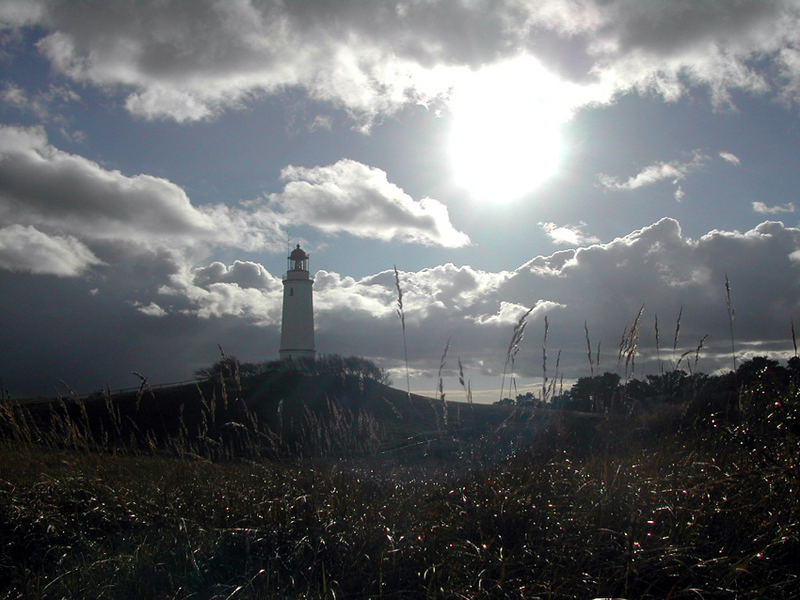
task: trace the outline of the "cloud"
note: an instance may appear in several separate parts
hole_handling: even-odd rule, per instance
[[[548,347],[552,353],[562,349],[561,369],[568,378],[587,374],[584,320],[588,325],[593,346],[602,345],[600,370],[617,370],[617,348],[623,328],[629,327],[643,303],[646,307],[641,325],[639,369],[659,370],[652,319],[658,314],[661,331],[660,354],[666,368],[675,361],[683,350],[696,348],[699,339],[708,334],[698,367],[708,373],[730,363],[730,347],[724,287],[726,273],[732,283],[737,346],[744,348],[758,342],[766,353],[790,348],[786,322],[799,316],[796,299],[800,293],[800,260],[800,230],[769,221],[747,232],[713,230],[695,240],[685,236],[676,220],[664,219],[612,241],[536,257],[510,272],[494,273],[450,265],[401,274],[409,351],[414,368],[434,370],[446,340],[451,339],[451,352],[468,364],[495,373],[502,370],[504,353],[517,318],[532,306],[536,307],[529,317],[527,337],[517,361],[518,374],[529,377],[541,376],[541,341],[544,315],[549,317]],[[317,276],[315,300],[320,328],[317,345],[332,344],[345,351],[362,349],[391,363],[402,359],[402,345],[396,313],[393,273],[388,271],[357,280],[326,272]],[[672,357],[670,330],[682,306],[683,313],[677,353]]]
[[[24,112],[29,112],[36,116],[40,121],[55,121],[61,123],[66,123],[67,119],[60,114],[66,104],[80,102],[80,97],[75,91],[68,87],[51,84],[45,89],[30,94],[24,89],[13,82],[6,81],[0,94],[0,100],[6,104]]]
[[[584,234],[582,230],[585,228],[586,224],[582,222],[578,225],[558,225],[552,222],[539,222],[538,225],[542,230],[546,232],[553,242],[557,244],[566,244],[575,246],[590,243],[595,243],[601,241],[596,236]]]
[[[445,342],[451,339],[450,356],[460,358],[474,384],[480,378],[501,373],[513,326],[526,309],[533,307],[515,369],[520,378],[540,378],[544,315],[549,317],[548,354],[562,353],[559,372],[569,378],[588,374],[583,323],[587,323],[593,349],[600,343],[602,360],[595,370],[625,370],[616,360],[620,335],[643,306],[637,374],[659,370],[653,321],[658,314],[661,337],[659,352],[663,366],[669,368],[683,350],[696,348],[699,339],[708,334],[697,368],[707,373],[730,364],[730,345],[724,287],[726,273],[730,279],[736,316],[735,343],[742,352],[776,353],[792,351],[788,322],[800,319],[800,229],[769,220],[748,231],[712,230],[694,240],[685,235],[677,221],[666,218],[614,240],[533,257],[512,271],[486,271],[465,265],[445,264],[417,271],[400,271],[406,317],[406,335],[411,368],[433,382]],[[18,382],[67,380],[80,387],[127,380],[132,368],[162,381],[190,376],[192,370],[213,362],[217,343],[243,360],[267,360],[277,353],[282,287],[279,277],[252,261],[210,262],[196,268],[167,250],[126,249],[105,241],[96,255],[106,257],[108,265],[94,265],[92,277],[80,270],[93,260],[89,255],[62,268],[62,273],[83,275],[48,279],[8,269],[7,249],[26,248],[19,238],[45,241],[41,233],[20,224],[3,230],[0,308],[7,314],[23,301],[31,310],[6,324],[9,336],[24,341],[20,349],[0,355]],[[394,271],[388,270],[358,278],[322,270],[315,273],[314,300],[318,351],[368,356],[391,368],[403,364],[403,339],[397,314]],[[58,257],[80,256],[81,246],[55,239]],[[49,328],[58,327],[60,345],[43,353],[42,342]],[[681,306],[683,313],[676,357],[671,354],[672,329]],[[47,271],[30,267],[28,273],[56,272],[51,260]],[[499,386],[499,380],[484,381],[481,385]],[[113,354],[115,366],[105,359]]]
[[[469,243],[469,237],[452,226],[446,205],[432,198],[413,199],[389,180],[385,171],[346,159],[329,166],[309,168],[289,166],[282,171],[285,187],[282,193],[270,195],[268,203],[261,200],[242,202],[236,205],[214,204],[195,206],[181,187],[165,179],[144,174],[130,176],[104,167],[81,156],[64,152],[49,144],[43,129],[0,126],[0,226],[14,224],[30,227],[54,239],[72,239],[96,254],[100,261],[88,265],[126,260],[114,254],[123,248],[131,256],[160,249],[172,254],[174,260],[188,264],[202,259],[217,247],[230,247],[250,251],[281,251],[285,240],[284,226],[299,222],[328,233],[347,233],[359,237],[457,248]],[[234,263],[230,277],[248,276],[259,279],[252,263]]]
[[[427,197],[416,201],[389,180],[385,171],[351,160],[343,159],[332,165],[310,168],[290,166],[283,169],[281,177],[286,183],[283,192],[270,195],[270,199],[280,210],[276,212],[283,222],[304,223],[329,233],[345,232],[358,237],[388,241],[393,240],[448,247],[460,247],[469,244],[469,237],[454,228],[450,221],[447,207],[439,201]]]
[[[735,155],[729,152],[721,151],[718,155],[724,160],[735,166],[740,166],[741,162],[739,158]]]
[[[41,3],[34,0],[6,0],[0,6],[0,28],[18,27],[35,23],[42,18],[44,8]]]
[[[690,173],[704,166],[709,158],[696,150],[691,160],[687,161],[656,162],[643,168],[640,172],[623,181],[621,181],[615,177],[604,174],[598,175],[599,185],[606,190],[621,191],[629,191],[652,185],[667,180],[677,186]],[[680,194],[680,200],[683,196],[682,190]]]
[[[28,101],[28,97],[24,90],[12,82],[5,82],[0,97],[4,103],[19,108],[24,107]]]
[[[116,241],[184,251],[200,246],[225,245],[249,250],[282,248],[284,233],[269,215],[261,215],[248,207],[217,204],[194,206],[182,188],[168,180],[144,174],[129,176],[115,170],[109,170],[81,156],[61,151],[49,144],[44,129],[0,126],[0,223],[14,223],[33,226],[46,233],[68,233],[90,245],[102,241]]]
[[[93,6],[61,7],[50,5],[42,19],[50,28],[50,33],[39,42],[40,50],[58,70],[77,81],[88,81],[100,86],[121,86],[128,89],[126,107],[133,113],[150,118],[170,118],[180,121],[207,119],[226,109],[242,106],[254,95],[277,93],[289,87],[302,86],[314,98],[334,102],[364,119],[390,112],[409,102],[430,97],[419,84],[411,84],[425,70],[418,62],[402,55],[402,43],[393,52],[390,41],[381,38],[398,24],[391,7],[358,7],[347,3],[337,9],[318,2],[304,7],[267,3],[198,1],[191,4],[151,2]],[[436,94],[442,91],[440,84],[430,84]]]
[[[197,285],[206,286],[215,283],[228,283],[235,284],[241,288],[272,289],[280,289],[280,281],[274,277],[260,264],[250,261],[244,261],[236,260],[232,265],[228,266],[220,262],[216,261],[205,267],[201,267],[194,270],[193,282]]]
[[[527,314],[527,320],[533,321],[541,318],[547,313],[552,310],[566,307],[556,302],[539,300],[531,307],[527,307],[520,304],[501,300],[498,311],[494,313],[477,315],[471,318],[477,325],[506,326],[511,326],[512,328],[518,324],[521,317]]]
[[[506,300],[513,302],[535,290],[547,290],[545,297],[566,307],[551,319],[551,332],[562,323],[572,331],[571,353],[574,358],[580,346],[577,324],[587,320],[594,340],[602,339],[605,348],[614,348],[624,325],[628,325],[643,302],[649,323],[657,313],[662,327],[683,305],[682,338],[689,347],[705,334],[711,334],[707,346],[724,355],[725,326],[724,279],[728,273],[734,289],[734,304],[737,312],[736,335],[741,339],[786,342],[785,321],[798,311],[794,296],[800,289],[795,265],[790,257],[800,243],[800,229],[785,227],[782,223],[766,222],[747,232],[711,231],[694,241],[683,235],[676,220],[663,219],[652,225],[610,242],[534,259],[516,271],[497,292]],[[652,328],[642,340],[643,352],[655,354]]]
[[[91,238],[144,237],[156,240],[167,235],[186,238],[212,234],[214,222],[192,206],[186,194],[177,186],[163,179],[145,175],[129,177],[117,171],[109,171],[82,157],[57,150],[48,143],[43,129],[1,126],[0,131],[0,207],[4,218],[62,229]]]
[[[134,303],[138,311],[148,316],[156,318],[165,317],[168,313],[164,309],[154,302],[150,302],[150,303],[146,305],[142,305],[139,303]]]
[[[237,109],[256,97],[302,87],[310,97],[344,108],[357,122],[367,123],[411,104],[444,102],[459,79],[485,65],[501,64],[522,55],[532,56],[561,77],[594,89],[582,102],[608,102],[626,92],[654,93],[672,101],[698,85],[708,88],[716,105],[732,104],[732,90],[766,93],[771,90],[793,102],[797,97],[800,65],[795,48],[800,40],[800,15],[795,3],[748,0],[735,3],[713,0],[707,2],[633,3],[628,0],[530,3],[507,0],[494,3],[489,11],[482,2],[414,3],[309,2],[297,3],[196,1],[191,3],[150,1],[139,2],[6,4],[1,18],[8,26],[41,25],[45,32],[37,47],[57,71],[76,81],[88,82],[104,89],[122,89],[127,109],[146,118],[167,118],[186,121],[212,118],[224,110]],[[757,70],[755,64],[766,59],[776,65],[774,77]]]
[[[764,203],[760,201],[752,201],[752,207],[754,211],[760,214],[770,214],[791,213],[795,212],[795,208],[794,203],[787,203],[783,205],[768,206]]]
[[[207,266],[193,268],[183,267],[170,274],[167,281],[157,289],[158,296],[173,303],[174,312],[197,317],[205,320],[234,317],[260,327],[273,326],[280,322],[280,300],[282,293],[281,280],[271,274],[260,264],[249,261],[236,261],[230,266],[216,260]]]
[[[31,226],[11,225],[0,230],[0,269],[58,276],[77,276],[93,265],[103,264],[83,243],[71,236],[50,236]]]

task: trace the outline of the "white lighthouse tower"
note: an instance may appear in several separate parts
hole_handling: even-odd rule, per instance
[[[312,288],[313,280],[309,275],[308,266],[309,256],[297,245],[288,258],[288,269],[283,284],[283,299],[281,341],[279,353],[280,359],[315,358]]]

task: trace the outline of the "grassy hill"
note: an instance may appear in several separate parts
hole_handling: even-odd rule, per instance
[[[475,440],[495,430],[522,431],[545,418],[547,411],[522,411],[507,407],[448,402],[406,393],[370,379],[338,374],[306,374],[294,370],[278,369],[243,379],[219,376],[194,384],[155,389],[143,387],[136,392],[113,395],[101,393],[85,398],[70,397],[17,403],[6,402],[0,429],[4,437],[47,446],[100,451],[168,451],[214,459],[244,457],[348,456],[407,451],[424,443],[427,451],[432,443],[438,450],[463,440]]]

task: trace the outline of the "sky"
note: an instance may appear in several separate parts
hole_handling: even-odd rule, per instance
[[[800,1],[703,0],[543,0],[278,1],[240,0],[66,2],[0,0],[0,379],[11,396],[60,394],[137,386],[141,374],[154,384],[185,380],[226,353],[252,363],[278,358],[282,287],[288,250],[298,243],[310,254],[318,353],[367,356],[389,371],[396,387],[405,388],[406,374],[394,266],[402,288],[411,389],[435,391],[440,371],[449,400],[464,399],[458,380],[459,360],[478,401],[496,401],[513,379],[518,391],[541,390],[542,379],[565,381],[607,371],[634,378],[675,368],[716,374],[759,354],[784,360],[794,355],[793,322],[800,324]],[[524,336],[508,362],[513,332],[524,316]],[[619,357],[623,337],[631,360]]]

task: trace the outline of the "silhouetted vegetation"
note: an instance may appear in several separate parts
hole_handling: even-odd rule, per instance
[[[386,371],[368,359],[356,356],[343,357],[337,354],[327,355],[320,355],[315,358],[305,358],[260,362],[262,363],[240,363],[236,357],[223,354],[221,359],[209,367],[199,369],[195,372],[196,378],[214,380],[222,377],[233,380],[258,376],[273,373],[291,371],[311,375],[328,375],[344,377],[355,377],[380,383],[386,385],[391,385],[391,381]]]
[[[511,406],[446,405],[387,388],[362,374],[362,365],[302,368],[273,365],[248,374],[235,360],[211,369],[207,383],[170,390],[141,389],[130,397],[64,398],[47,406],[25,405],[5,398],[0,406],[2,473],[0,477],[0,598],[379,598],[797,598],[800,594],[795,558],[800,554],[800,508],[794,499],[800,482],[800,362],[757,358],[738,365],[736,372],[716,377],[677,371],[625,382],[608,373],[582,379],[544,408],[533,394],[519,396]],[[451,410],[447,421],[436,411]]]

